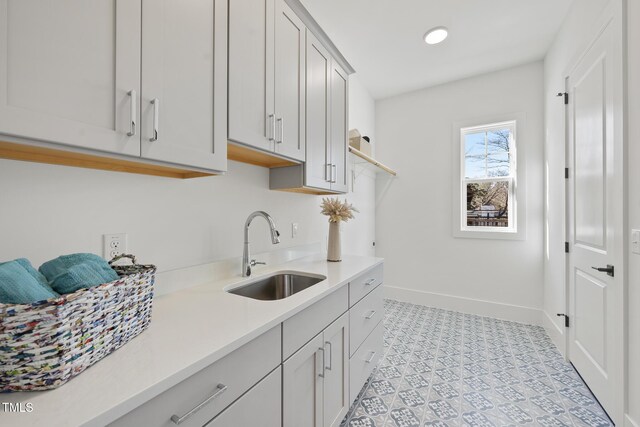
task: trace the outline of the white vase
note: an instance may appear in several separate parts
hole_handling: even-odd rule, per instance
[[[329,229],[328,245],[327,260],[331,262],[337,262],[341,261],[341,245],[340,222],[330,222]]]

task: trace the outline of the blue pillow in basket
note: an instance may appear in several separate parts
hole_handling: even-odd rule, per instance
[[[21,259],[0,264],[0,303],[7,304],[27,304],[52,298],[60,296],[44,286],[39,281],[24,265]]]
[[[42,265],[39,270],[47,279],[52,288],[57,292],[61,294],[65,294],[72,293],[80,289],[93,287],[102,284],[117,280],[119,276],[117,274],[104,259],[94,254],[86,253],[73,254],[61,256]]]

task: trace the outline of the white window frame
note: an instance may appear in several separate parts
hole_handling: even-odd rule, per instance
[[[454,188],[458,188],[453,197],[453,231],[454,237],[512,240],[522,240],[526,238],[525,227],[526,215],[525,182],[526,176],[524,171],[523,144],[524,114],[512,114],[499,117],[481,119],[455,123],[453,129],[453,158]],[[512,135],[509,146],[510,166],[510,175],[505,177],[473,178],[466,178],[465,167],[465,135],[478,132],[509,128]],[[467,184],[472,183],[492,182],[505,181],[509,182],[509,204],[508,209],[509,227],[467,226]]]

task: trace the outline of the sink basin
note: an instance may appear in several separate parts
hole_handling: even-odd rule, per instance
[[[277,273],[250,283],[226,291],[233,294],[260,300],[278,300],[283,299],[310,287],[326,279],[324,276],[317,276],[298,273],[290,273]]]

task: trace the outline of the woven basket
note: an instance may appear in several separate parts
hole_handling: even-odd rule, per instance
[[[57,388],[130,340],[147,328],[150,322],[153,296],[153,288],[156,268],[151,265],[138,265],[132,255],[124,255],[111,260],[110,264],[120,277],[118,280],[51,299],[31,304],[0,304],[0,391],[31,391]],[[130,258],[134,265],[120,266],[111,264],[122,257]]]

